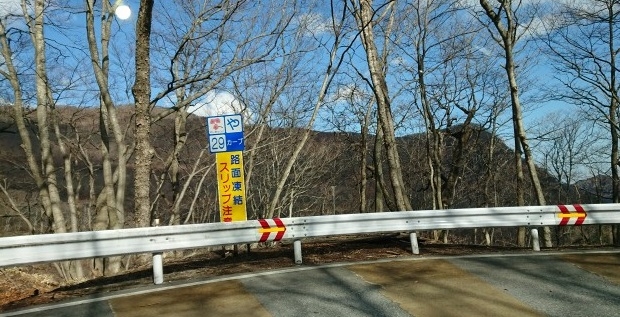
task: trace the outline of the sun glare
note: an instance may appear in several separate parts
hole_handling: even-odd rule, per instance
[[[125,5],[121,5],[117,7],[115,11],[115,15],[121,20],[125,20],[129,18],[131,15],[131,10],[129,6]]]

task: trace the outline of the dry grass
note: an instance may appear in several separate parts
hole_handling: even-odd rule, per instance
[[[62,285],[53,274],[36,271],[42,270],[32,267],[24,267],[22,268],[16,268],[0,269],[0,307],[12,302],[20,301],[30,297],[35,297],[41,294],[52,291]]]

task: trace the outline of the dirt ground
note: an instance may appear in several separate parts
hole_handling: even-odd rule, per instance
[[[39,304],[50,303],[95,293],[107,293],[152,284],[152,270],[150,266],[136,269],[114,276],[102,277],[78,283],[69,284],[61,282],[52,265],[37,265],[21,267],[0,269],[0,312]],[[248,252],[242,246],[237,254],[232,250],[222,250],[199,253],[195,251],[178,258],[167,256],[164,261],[164,282],[198,280],[210,277],[275,269],[295,266],[292,242],[283,242],[275,245],[261,245]],[[412,256],[411,246],[407,234],[384,234],[361,236],[343,236],[302,242],[303,265],[308,266],[342,262],[354,262]],[[420,256],[454,255],[522,252],[530,249],[512,247],[495,247],[464,245],[443,244],[420,241]]]

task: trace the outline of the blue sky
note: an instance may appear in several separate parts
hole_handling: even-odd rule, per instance
[[[126,20],[117,20],[112,24],[114,35],[111,56],[111,62],[114,66],[111,77],[112,85],[121,88],[115,91],[115,99],[119,104],[132,102],[132,97],[129,88],[132,83],[131,73],[133,69],[133,43],[134,26],[138,4],[138,0],[123,0],[124,4],[130,7],[133,14]],[[62,20],[64,25],[58,28],[46,28],[47,35],[64,46],[68,50],[61,53],[65,56],[65,69],[60,69],[51,73],[60,83],[70,79],[63,79],[63,75],[78,71],[89,72],[88,56],[82,52],[75,50],[70,52],[69,48],[73,45],[83,49],[85,44],[83,37],[83,14],[60,11],[55,12]],[[207,116],[222,112],[228,113],[237,111],[244,106],[224,85],[219,88],[215,87],[194,103],[190,110],[196,114]],[[527,94],[536,94],[536,86],[529,88],[522,85],[524,96],[525,121],[529,125],[533,125],[550,113],[565,111],[573,106],[558,102],[536,103],[528,103]],[[323,7],[312,8],[295,23],[307,23],[308,35],[321,42],[328,29],[329,21]],[[67,104],[72,102],[96,104],[97,99],[86,94],[80,89],[87,89],[92,83],[81,83],[77,81],[73,84],[76,90],[64,92],[62,96]],[[528,70],[528,75],[537,80],[535,85],[552,83],[553,75],[551,68],[542,59],[538,64]],[[0,0],[0,15],[20,12],[19,0]],[[79,12],[84,5],[83,1],[77,0],[62,2],[71,6],[75,12]],[[545,18],[553,15],[533,18],[534,30],[540,31]],[[478,47],[480,54],[493,54],[498,51],[496,47]],[[332,95],[351,88],[350,87],[342,86],[331,90]],[[174,103],[174,99],[162,99],[158,105],[163,106]],[[463,4],[479,6],[477,0],[462,0]],[[365,61],[362,53],[356,53],[352,56],[358,56],[360,65]],[[539,2],[545,3],[550,1],[523,0],[524,4]],[[181,16],[181,13],[166,12],[170,17]],[[319,74],[324,65],[316,64]],[[154,87],[154,93],[160,91],[162,87]],[[338,100],[335,94],[327,100]],[[86,64],[83,68],[76,67],[79,63]],[[586,2],[586,0],[574,1],[574,3]],[[163,4],[159,3],[159,11]],[[358,49],[360,44],[355,44]],[[85,87],[76,88],[81,85]],[[319,121],[317,128],[321,125]]]
[[[233,95],[223,90],[212,90],[190,110],[201,115],[209,115],[219,111],[234,111],[240,108],[239,101],[235,99]],[[138,2],[134,0],[120,0],[116,3],[130,6],[132,14],[126,21],[119,20],[112,26],[116,30],[114,41],[128,41],[127,47],[132,47],[131,42],[133,38],[135,18],[135,13],[138,9]],[[124,75],[133,67],[133,53],[130,49],[125,55],[121,52],[111,54],[112,63],[124,67],[111,79],[119,81],[119,85],[129,85],[131,80]],[[328,21],[324,15],[317,13],[313,15],[309,14],[305,16],[311,29],[315,30],[315,36],[325,32]],[[70,29],[56,29],[50,28],[46,30],[49,37],[54,38],[63,43],[75,37],[81,37],[81,30],[76,31],[79,35],[67,33]],[[20,0],[0,0],[0,16],[9,13],[19,13],[21,9],[19,5]],[[548,113],[568,106],[556,102],[547,104],[528,115],[527,119]],[[83,15],[66,13],[65,22],[68,26],[79,27],[83,22]],[[116,98],[121,103],[131,102],[131,95],[125,89],[117,93]],[[536,68],[536,76],[549,77],[549,69],[543,65]],[[74,0],[68,2],[77,12],[84,5],[82,1]],[[463,3],[476,5],[478,0],[463,0]],[[67,100],[81,96],[79,92],[72,95],[66,95]],[[83,61],[86,56],[76,56],[74,62]],[[482,53],[490,50],[480,47]],[[534,0],[526,0],[525,4]],[[89,102],[81,100],[78,102]]]
[[[75,71],[78,63],[87,64],[87,56],[77,50],[85,50],[84,31],[83,27],[84,16],[81,12],[85,2],[78,0],[73,0],[64,3],[71,9],[58,10],[54,11],[56,21],[63,21],[61,26],[57,28],[51,27],[46,28],[46,37],[52,40],[50,46],[64,45],[68,48],[72,46],[76,48],[71,54],[69,49],[61,54],[69,56],[62,61],[67,68],[72,68],[71,72]],[[114,34],[113,41],[118,42],[112,44],[111,61],[113,71],[112,82],[121,78],[127,88],[132,84],[130,78],[123,78],[125,74],[133,70],[133,46],[136,15],[138,8],[138,1],[128,0],[117,0],[116,4],[128,7],[130,14],[128,18],[122,19],[118,18],[112,25]],[[239,101],[231,94],[225,91],[214,90],[209,92],[188,110],[200,116],[206,116],[238,112],[242,108]],[[83,89],[77,88],[75,92],[67,91],[61,97],[60,103],[72,104],[97,103],[96,99],[90,98],[84,99]],[[22,11],[19,0],[0,0],[0,16],[5,16],[9,14],[20,15]],[[128,103],[132,102],[131,92],[127,89],[123,89],[114,96],[118,103]],[[13,25],[21,23],[18,19]],[[66,81],[59,77],[55,79],[62,81]],[[165,106],[165,99],[160,106]],[[58,75],[52,72],[51,77]],[[119,41],[125,43],[119,45]],[[79,84],[75,83],[74,87]]]

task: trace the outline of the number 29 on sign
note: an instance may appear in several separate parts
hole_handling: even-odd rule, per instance
[[[210,151],[213,152],[221,152],[226,151],[226,139],[225,135],[211,135],[209,141]]]

